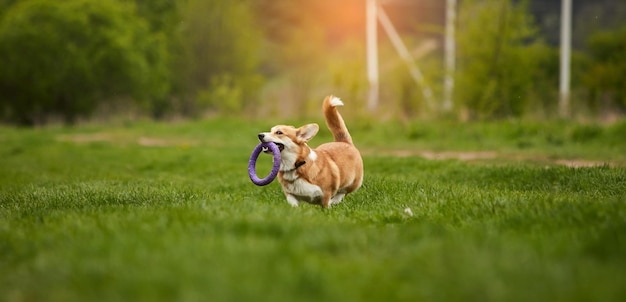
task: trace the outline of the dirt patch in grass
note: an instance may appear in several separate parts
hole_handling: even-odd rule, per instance
[[[569,167],[594,167],[607,165],[613,167],[624,166],[623,163],[611,161],[605,161],[581,159],[575,159],[555,158],[539,155],[515,154],[510,154],[493,151],[446,151],[414,150],[401,149],[393,150],[382,150],[366,149],[362,151],[362,155],[373,156],[420,157],[431,160],[457,160],[469,162],[480,162],[507,161],[521,161],[561,165]]]
[[[119,135],[111,133],[90,133],[88,134],[81,134],[63,135],[57,136],[57,140],[62,142],[83,143],[106,142],[114,143],[117,142],[124,142],[128,140],[126,137]]]
[[[138,145],[148,147],[187,147],[196,145],[198,143],[189,139],[167,138],[159,138],[144,136],[135,136],[103,132],[98,133],[81,134],[65,135],[61,135],[57,137],[58,141],[68,142],[82,144],[102,142],[118,145]]]

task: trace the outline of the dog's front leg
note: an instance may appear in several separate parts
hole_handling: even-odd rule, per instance
[[[299,203],[297,199],[292,195],[290,194],[286,194],[286,198],[288,203],[292,206],[294,207],[298,207]]]

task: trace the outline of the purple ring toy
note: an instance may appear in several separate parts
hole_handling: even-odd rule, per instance
[[[280,151],[275,143],[268,142],[270,143],[261,143],[255,147],[253,151],[249,160],[248,170],[249,176],[252,182],[258,186],[263,186],[267,185],[273,181],[276,177],[278,173],[280,165]],[[273,166],[271,171],[269,175],[262,179],[259,178],[256,174],[256,161],[259,155],[264,147],[268,148],[272,151],[273,155]]]

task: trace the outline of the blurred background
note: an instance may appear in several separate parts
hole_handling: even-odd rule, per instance
[[[0,0],[0,119],[1,123],[27,126],[113,119],[196,119],[214,116],[235,116],[249,118],[294,118],[318,116],[321,101],[326,94],[336,94],[349,104],[348,116],[385,120],[448,119],[467,121],[515,118],[548,119],[564,117],[559,111],[559,45],[561,17],[561,0],[457,0],[455,4],[453,70],[446,63],[446,2],[442,0],[379,0],[377,6],[387,16],[406,51],[404,58],[381,21],[376,23],[377,40],[378,96],[376,106],[370,104],[366,42],[366,0],[21,0]],[[621,119],[626,109],[626,2],[622,0],[572,0],[572,42],[570,103],[566,118],[581,120],[610,121]],[[453,81],[453,90],[445,89],[447,71]],[[414,77],[417,69],[422,79]]]

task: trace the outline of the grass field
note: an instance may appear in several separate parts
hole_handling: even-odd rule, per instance
[[[604,126],[554,122],[544,123],[512,122],[468,124],[446,123],[378,124],[349,120],[355,141],[363,151],[366,174],[363,188],[328,211],[308,204],[292,209],[284,199],[277,181],[266,187],[255,187],[247,177],[247,158],[257,142],[256,133],[268,130],[272,123],[221,119],[170,124],[141,122],[113,126],[85,125],[74,128],[55,127],[36,129],[0,128],[0,301],[550,301],[625,301],[626,293],[626,123]],[[267,156],[260,158],[259,174],[265,174],[272,160]],[[310,143],[314,146],[331,139],[326,130]]]

